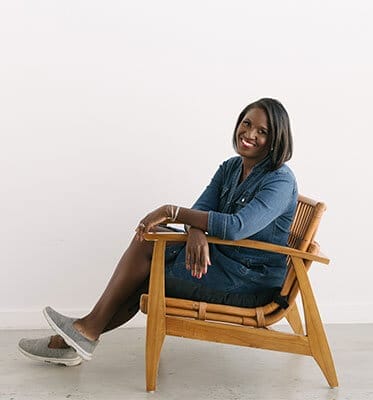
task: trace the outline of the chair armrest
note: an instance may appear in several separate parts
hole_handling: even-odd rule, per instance
[[[311,254],[311,253],[298,250],[290,247],[282,246],[266,242],[256,241],[248,239],[238,240],[234,241],[230,240],[224,240],[216,237],[206,236],[207,242],[217,244],[232,246],[237,246],[256,249],[266,251],[297,257],[305,260],[309,260],[319,262],[323,264],[329,264],[330,260],[324,255]],[[178,241],[182,242],[187,240],[188,234],[184,233],[162,232],[154,232],[152,233],[145,233],[144,236],[145,240],[152,241]]]

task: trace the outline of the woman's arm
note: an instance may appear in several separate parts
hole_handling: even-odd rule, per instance
[[[140,223],[138,230],[141,235],[149,231],[151,227],[162,222],[169,222],[182,223],[188,225],[206,232],[211,236],[215,236],[222,239],[233,240],[243,239],[251,236],[265,228],[266,226],[285,212],[296,194],[297,189],[295,180],[291,174],[281,173],[274,173],[262,186],[253,199],[237,212],[233,214],[223,213],[211,210],[205,211],[190,209],[173,205],[164,205],[146,216]],[[171,219],[175,214],[177,207],[179,210],[176,219]]]
[[[221,189],[223,183],[224,175],[225,162],[221,164],[208,185],[196,201],[192,206],[191,209],[206,211],[212,210],[216,211],[218,209],[219,201],[219,197]]]
[[[138,240],[143,240],[143,234],[149,232],[152,227],[161,223],[168,222],[181,223],[185,225],[189,225],[202,230],[203,232],[207,232],[208,220],[208,210],[217,210],[218,206],[219,198],[223,177],[223,173],[224,163],[221,164],[208,185],[200,196],[191,208],[180,207],[176,219],[171,221],[169,220],[173,215],[172,209],[174,212],[177,208],[176,206],[166,205],[162,206],[145,216],[140,222],[136,230]]]
[[[250,201],[237,212],[233,214],[221,213],[213,211],[208,211],[208,226],[207,230],[210,236],[215,236],[222,239],[233,240],[240,240],[251,236],[263,229],[275,219],[282,215],[288,208],[291,202],[297,194],[297,189],[295,180],[292,174],[274,172],[267,180],[256,194],[254,198]]]
[[[136,238],[142,241],[144,233],[148,233],[152,227],[165,222],[182,223],[193,226],[206,232],[208,224],[208,212],[206,211],[195,210],[182,207],[178,207],[171,205],[165,205],[158,208],[145,216],[139,223],[138,227],[136,228],[137,236]],[[173,220],[173,218],[178,208],[177,218]]]
[[[191,227],[201,229],[202,231],[207,232],[208,226],[208,211],[204,211],[180,207],[177,219],[173,223],[182,223]],[[171,207],[169,205],[165,207]],[[175,207],[177,206],[172,206]]]
[[[191,271],[192,276],[200,278],[207,273],[207,267],[211,264],[209,256],[209,247],[206,238],[205,233],[208,223],[208,212],[173,206],[174,205],[164,205],[155,210],[142,219],[136,229],[136,240],[144,241],[143,235],[149,232],[152,227],[163,222],[185,223],[193,226],[188,236],[186,252],[186,268]]]

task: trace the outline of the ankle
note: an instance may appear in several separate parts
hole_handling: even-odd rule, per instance
[[[99,337],[99,335],[88,328],[87,327],[83,319],[77,319],[73,324],[74,328],[78,331],[87,339],[91,341],[96,341]]]
[[[51,336],[50,341],[48,345],[49,348],[56,348],[54,349],[63,348],[69,348],[70,346],[66,344],[66,343],[62,337],[58,335],[53,335],[55,336]]]

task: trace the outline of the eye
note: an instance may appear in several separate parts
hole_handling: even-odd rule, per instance
[[[269,132],[265,130],[261,129],[259,131],[260,134],[267,135],[269,134]]]
[[[249,126],[250,126],[251,122],[248,120],[244,120],[243,122],[242,120],[242,125]]]

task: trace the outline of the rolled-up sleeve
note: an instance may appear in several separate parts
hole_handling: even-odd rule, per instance
[[[273,171],[263,182],[259,191],[255,194],[254,198],[236,213],[232,214],[222,213],[212,210],[208,212],[208,235],[215,236],[227,240],[238,240],[247,238],[255,234],[263,229],[275,219],[285,213],[293,199],[296,192],[296,183],[293,174]]]

